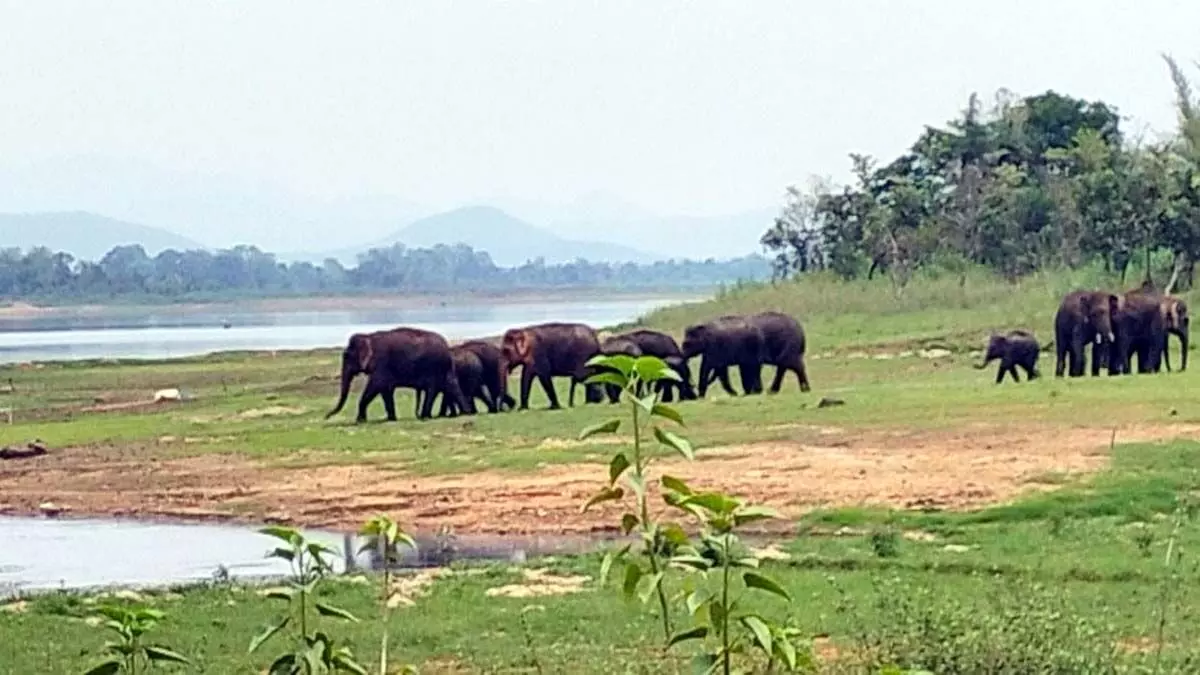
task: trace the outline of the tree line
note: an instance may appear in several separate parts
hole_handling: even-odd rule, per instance
[[[140,244],[116,246],[98,261],[77,260],[69,254],[40,247],[24,252],[16,248],[0,249],[0,297],[15,299],[87,299],[124,297],[193,298],[197,297],[351,293],[371,291],[422,292],[557,288],[637,288],[706,287],[743,280],[763,280],[770,276],[770,263],[759,254],[723,261],[665,261],[648,264],[616,264],[581,260],[560,264],[548,264],[540,258],[512,268],[499,268],[487,253],[462,245],[409,248],[402,244],[370,250],[358,256],[357,265],[348,267],[331,258],[318,265],[308,262],[285,263],[251,245],[224,250],[166,250],[150,257]]]
[[[825,269],[847,279],[885,274],[897,288],[904,288],[917,268],[935,266],[965,275],[970,266],[984,266],[1012,281],[1039,269],[1100,265],[1123,280],[1134,259],[1161,274],[1168,288],[1191,288],[1200,251],[1200,108],[1186,76],[1171,57],[1164,57],[1174,84],[1180,127],[1166,138],[1150,140],[1125,134],[1117,109],[1108,103],[1075,98],[1052,91],[1020,98],[1002,89],[988,106],[973,94],[959,117],[940,127],[927,127],[907,151],[885,165],[866,155],[851,154],[853,179],[848,186],[815,179],[808,189],[790,188],[783,211],[760,240],[772,259],[774,279]]]

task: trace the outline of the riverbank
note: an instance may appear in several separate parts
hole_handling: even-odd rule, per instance
[[[0,306],[0,319],[57,316],[136,313],[152,311],[159,314],[204,312],[211,313],[234,310],[241,312],[277,312],[371,310],[379,309],[394,310],[418,309],[485,303],[495,305],[582,302],[593,300],[638,300],[663,298],[681,302],[702,300],[711,294],[707,289],[624,290],[620,289],[545,289],[497,293],[475,292],[458,292],[419,294],[381,294],[251,298],[203,302],[126,303],[40,304],[20,301]]]

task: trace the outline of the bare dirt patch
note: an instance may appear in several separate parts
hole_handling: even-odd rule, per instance
[[[578,508],[598,488],[606,473],[600,464],[553,465],[528,474],[486,472],[434,477],[417,477],[368,463],[290,466],[233,455],[162,458],[154,446],[66,448],[0,470],[0,513],[37,514],[39,505],[50,501],[66,515],[106,515],[248,522],[283,522],[315,527],[355,528],[369,516],[385,511],[417,531],[430,532],[445,525],[462,534],[578,534],[610,530],[620,507],[611,504],[581,515]],[[1112,428],[979,426],[946,430],[826,433],[815,443],[780,441],[700,450],[695,462],[664,460],[651,468],[654,477],[666,471],[704,489],[722,489],[777,508],[791,518],[821,506],[868,505],[965,509],[1006,501],[1024,492],[1057,488],[1032,479],[1050,474],[1070,478],[1100,469],[1107,461]],[[1118,442],[1163,440],[1200,434],[1200,425],[1134,425],[1118,430]]]

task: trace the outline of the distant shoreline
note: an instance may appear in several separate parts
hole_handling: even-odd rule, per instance
[[[614,300],[667,299],[682,302],[700,300],[712,295],[713,290],[699,291],[672,290],[568,289],[541,289],[503,293],[459,292],[401,295],[381,294],[250,298],[224,301],[200,302],[121,304],[39,305],[21,300],[0,307],[0,320],[45,316],[80,315],[153,311],[159,313],[186,313],[226,310],[270,312],[385,309],[412,309],[481,303],[502,304],[578,302],[590,300]]]

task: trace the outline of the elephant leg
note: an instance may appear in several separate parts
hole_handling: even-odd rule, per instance
[[[810,383],[807,376],[806,366],[802,358],[797,363],[794,369],[799,385],[801,392],[809,392],[811,389]]]
[[[443,405],[446,405],[445,397],[443,392],[444,384],[440,384],[429,387],[423,401],[418,419],[429,419],[433,417],[433,409],[434,401],[439,393],[443,393]]]
[[[552,378],[549,374],[542,372],[537,375],[538,379],[542,386],[550,403],[549,409],[556,410],[561,408],[554,386]]]
[[[427,393],[421,388],[414,388],[414,407],[413,414],[414,418],[419,417],[419,412],[423,397]]]
[[[698,398],[702,399],[705,398],[710,379],[713,370],[706,358],[702,358],[698,375]]]
[[[1083,361],[1084,347],[1081,340],[1075,340],[1071,346],[1069,354],[1070,363],[1069,366],[1069,373],[1070,377],[1081,377],[1084,373],[1084,365]]]
[[[1008,360],[1003,358],[997,370],[994,383],[998,385],[1002,383],[1008,371]]]
[[[614,404],[619,403],[621,390],[620,387],[613,384],[605,384],[605,393],[610,403]]]
[[[737,396],[736,392],[733,388],[729,376],[729,369],[726,365],[715,371],[722,387],[729,396]]]
[[[529,401],[532,383],[535,375],[532,367],[527,364],[522,366],[522,371],[520,385],[520,403],[519,408],[522,410],[527,410],[529,406]]]
[[[675,387],[668,382],[663,381],[656,384],[656,388],[659,394],[661,402],[670,403],[674,401],[674,393]]]
[[[392,387],[385,387],[379,392],[383,400],[388,421],[397,421],[395,402],[395,389]]]
[[[378,384],[369,378],[360,397],[356,419],[356,423],[362,423],[367,421],[367,417],[366,412],[370,404],[379,394]]]
[[[568,400],[568,407],[574,407],[575,393],[576,392],[577,380],[575,377],[572,377],[569,387]]]
[[[1065,372],[1068,349],[1068,343],[1060,336],[1056,336],[1056,353],[1055,376],[1059,378],[1063,377]]]
[[[481,394],[480,398],[484,401],[485,406],[490,414],[498,412],[500,401],[499,397],[495,392],[488,390],[486,397]]]
[[[781,389],[784,377],[788,369],[781,364],[776,366],[775,376],[770,389],[770,393],[775,394],[779,393]]]

